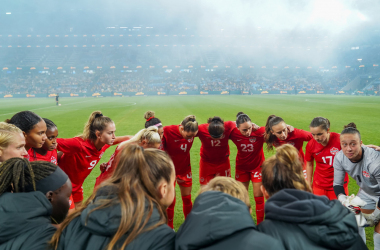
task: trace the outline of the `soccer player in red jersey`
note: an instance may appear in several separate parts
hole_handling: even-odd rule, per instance
[[[253,190],[256,207],[256,211],[257,225],[264,220],[264,198],[260,188],[261,184],[261,166],[265,159],[263,150],[265,127],[261,127],[254,131],[253,127],[254,125],[248,115],[247,115],[242,112],[238,112],[236,120],[236,126],[231,133],[230,138],[237,147],[238,150],[236,160],[236,168],[235,179],[243,183],[246,188],[248,189],[250,181],[252,181]]]
[[[46,140],[46,124],[44,120],[39,116],[33,112],[29,111],[22,111],[15,114],[11,119],[7,119],[6,122],[14,125],[21,129],[25,138],[26,146],[25,144],[25,148],[28,152],[32,148],[41,148]],[[25,158],[29,159],[29,153]]]
[[[58,165],[57,146],[58,130],[56,125],[50,120],[46,118],[43,118],[47,126],[46,135],[47,138],[41,148],[33,148],[29,149],[28,153],[29,155],[29,161],[45,161],[50,162],[56,165]],[[70,210],[75,209],[75,206],[72,195],[70,197]]]
[[[51,162],[57,165],[57,143],[58,131],[57,127],[51,120],[44,118],[43,119],[47,125],[46,136],[47,138],[41,148],[31,148],[28,152],[30,161],[46,161]]]
[[[95,187],[99,186],[100,184],[111,176],[115,169],[117,165],[117,161],[119,152],[126,146],[130,144],[136,144],[144,148],[154,148],[158,149],[161,144],[161,140],[158,131],[158,127],[152,126],[145,129],[140,130],[137,134],[130,139],[124,141],[117,147],[107,163],[103,163],[100,167],[101,173],[96,180]]]
[[[216,176],[224,176],[231,177],[229,156],[230,152],[228,143],[229,137],[232,131],[235,127],[235,123],[232,121],[228,121],[224,122],[220,117],[216,116],[208,119],[208,123],[199,125],[198,132],[197,136],[198,136],[201,142],[200,157],[200,172],[199,176],[201,185],[206,185],[210,180]]]
[[[334,174],[333,162],[336,154],[341,150],[340,139],[340,134],[332,132],[330,132],[330,123],[328,119],[321,117],[315,117],[310,124],[310,130],[313,136],[313,139],[309,141],[306,147],[306,153],[305,158],[307,162],[307,180],[315,195],[325,195],[331,200],[337,199],[333,188]],[[348,189],[348,183],[349,179],[347,173],[344,180],[344,187],[346,194],[349,194]],[[313,163],[315,160],[316,166],[314,174],[313,173],[314,168]]]
[[[101,158],[105,151],[107,149],[112,145],[117,144],[130,137],[123,136],[121,137],[115,137],[115,130],[116,130],[114,122],[108,117],[104,116],[100,111],[94,111],[90,116],[84,128],[82,135],[72,138],[65,139],[61,138],[57,138],[58,145],[57,147],[59,151],[63,152],[63,154],[59,161],[59,165],[62,169],[69,177],[72,183],[73,189],[72,195],[76,206],[80,206],[83,199],[83,189],[82,185],[84,181]]]
[[[190,158],[190,150],[194,141],[194,137],[198,134],[198,123],[194,115],[189,115],[178,125],[165,126],[164,129],[163,143],[164,149],[169,155],[174,163],[176,175],[176,180],[180,188],[183,205],[183,212],[186,219],[192,208],[191,192],[192,186],[192,176]],[[168,224],[173,229],[174,209],[176,200],[175,197],[173,203],[167,208]]]
[[[304,155],[303,148],[303,142],[310,141],[313,137],[311,133],[300,129],[294,128],[294,131],[290,132],[286,124],[282,118],[274,115],[270,115],[267,120],[265,128],[265,143],[266,141],[268,151],[273,150],[273,147],[278,147],[284,144],[289,144],[294,146],[298,151],[301,159],[304,163],[304,174],[306,179],[306,161]]]
[[[161,138],[162,141],[164,132],[163,128],[163,125],[160,119],[156,117],[155,116],[155,112],[153,111],[148,111],[144,114],[144,118],[146,119],[145,126],[145,128],[147,128],[151,126],[155,126],[158,128],[158,132]],[[162,143],[159,148],[160,150],[164,150],[163,145]]]

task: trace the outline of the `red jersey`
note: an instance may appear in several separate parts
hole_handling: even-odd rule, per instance
[[[38,153],[32,148],[31,147],[28,151],[29,159],[27,160],[32,161],[45,161],[50,162],[56,165],[58,165],[57,162],[58,157],[57,156],[57,151],[56,149],[52,151],[47,151],[46,155],[42,155]]]
[[[106,168],[96,179],[95,186],[96,187],[111,176],[116,166],[116,164],[115,159],[117,155],[121,150],[120,145],[115,149],[115,152],[111,155],[110,159],[107,163]]]
[[[184,139],[179,131],[179,125],[171,125],[169,126],[165,126],[164,129],[163,143],[164,149],[169,155],[174,163],[176,174],[177,175],[187,174],[189,169],[191,169],[190,160],[190,154],[189,152],[191,148],[195,138],[189,139]]]
[[[305,157],[306,161],[311,162],[315,160],[316,164],[313,180],[313,184],[322,189],[329,190],[333,190],[334,171],[333,164],[335,155],[341,150],[340,139],[340,134],[331,132],[328,144],[325,147],[313,139],[309,141],[306,147],[306,153]],[[346,173],[345,182],[348,181],[348,176]]]
[[[57,149],[63,153],[63,154],[60,160],[59,165],[64,172],[69,176],[71,182],[77,185],[82,185],[87,176],[91,173],[92,170],[99,161],[104,153],[110,146],[106,144],[99,150],[97,150],[93,143],[89,139],[85,140],[79,137],[75,137],[67,139],[60,138],[56,139],[58,144]]]
[[[240,131],[235,127],[231,133],[230,138],[234,143],[237,147],[238,150],[236,160],[236,169],[239,169],[241,171],[251,171],[261,166],[265,159],[263,149],[264,139],[265,127],[260,127],[257,131],[252,131],[249,137],[242,135]]]
[[[301,129],[294,128],[294,131],[289,133],[287,139],[283,141],[279,140],[277,137],[275,138],[274,147],[278,147],[284,144],[290,144],[294,146],[299,152],[300,158],[304,161],[304,165],[306,165],[306,162],[304,154],[302,147],[303,147],[303,142],[305,141],[309,141],[313,138],[311,133],[303,130]]]
[[[221,163],[225,162],[230,154],[229,146],[228,143],[229,137],[233,129],[236,127],[235,122],[231,121],[225,121],[224,124],[225,131],[220,139],[215,139],[210,136],[208,129],[209,124],[202,124],[198,126],[198,133],[197,135],[201,141],[201,147],[200,152],[201,160],[215,164]]]

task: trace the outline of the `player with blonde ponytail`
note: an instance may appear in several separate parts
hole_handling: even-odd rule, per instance
[[[83,189],[82,185],[87,176],[91,173],[92,170],[99,161],[104,153],[111,145],[115,145],[131,137],[127,136],[115,137],[116,126],[110,118],[105,116],[99,111],[93,111],[86,123],[82,134],[76,137],[67,139],[65,138],[58,138],[57,141],[58,144],[57,149],[63,153],[63,154],[59,161],[59,165],[62,169],[69,177],[72,182],[73,189],[72,193],[75,204],[80,205],[83,199]]]
[[[161,144],[161,139],[158,133],[158,129],[156,126],[152,126],[141,130],[130,139],[123,142],[118,146],[108,162],[101,164],[100,169],[101,167],[101,174],[97,177],[96,181],[95,186],[96,187],[111,176],[115,169],[117,164],[118,154],[126,145],[131,144],[136,144],[144,148],[159,148]]]

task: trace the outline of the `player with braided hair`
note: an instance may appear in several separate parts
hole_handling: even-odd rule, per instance
[[[22,158],[28,155],[27,151],[25,149],[25,138],[21,130],[17,126],[3,122],[0,122],[0,164],[6,160],[15,157]]]
[[[63,153],[62,157],[60,158],[59,165],[62,169],[69,177],[72,182],[73,188],[72,196],[76,206],[80,205],[83,199],[83,187],[82,185],[84,181],[99,161],[104,153],[110,146],[115,145],[131,137],[127,136],[115,137],[116,126],[110,118],[105,116],[99,111],[93,111],[91,114],[87,122],[81,135],[73,138],[57,138],[57,149]]]
[[[173,161],[175,167],[176,179],[180,188],[183,205],[183,211],[185,219],[192,208],[191,192],[192,186],[192,177],[190,157],[190,150],[194,142],[194,138],[198,132],[198,123],[194,115],[189,115],[178,125],[172,125],[164,127],[163,145],[164,149],[169,155]],[[174,210],[176,199],[174,200],[167,210],[168,218],[168,225],[173,228]]]
[[[22,158],[11,158],[0,164],[0,249],[47,249],[47,245],[56,229],[52,224],[60,224],[65,218],[69,208],[69,198],[71,194],[71,183],[67,175],[59,168],[56,165],[49,162],[40,161],[30,162],[26,159]]]
[[[349,194],[344,190],[344,181],[346,173],[354,179],[360,188],[357,196],[367,204],[361,207],[361,211],[368,222],[366,226],[375,226],[375,231],[373,236],[374,244],[376,250],[380,249],[380,220],[380,152],[370,148],[366,147],[362,144],[360,133],[354,122],[350,124],[346,125],[340,135],[340,141],[342,150],[336,154],[333,165],[334,169],[334,180],[333,187],[338,200],[344,204],[347,199]],[[364,227],[359,227],[359,232],[365,242],[366,239]]]
[[[209,118],[206,124],[199,125],[197,135],[201,141],[200,158],[199,176],[201,185],[206,185],[210,180],[216,176],[224,176],[231,177],[230,166],[230,162],[229,158],[230,152],[228,142],[230,135],[232,131],[235,127],[235,123],[231,121],[224,122],[222,118],[218,116],[214,116]]]
[[[16,126],[21,129],[25,138],[26,143],[25,148],[28,152],[30,148],[41,148],[46,140],[46,125],[44,120],[38,115],[31,111],[22,111],[15,114],[11,119],[7,119],[5,122],[12,124]]]

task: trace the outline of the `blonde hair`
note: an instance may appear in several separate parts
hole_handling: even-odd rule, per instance
[[[251,207],[249,196],[247,190],[242,183],[237,181],[233,178],[227,177],[218,176],[218,177],[213,178],[208,184],[202,187],[200,192],[199,194],[203,193],[207,191],[217,191],[225,193],[230,195],[243,201],[250,209]]]
[[[14,139],[16,134],[22,134],[22,130],[16,126],[15,125],[4,122],[0,122],[0,148],[3,149],[7,148]]]
[[[93,112],[92,112],[88,120],[85,125],[83,132],[79,137],[80,137],[85,140],[89,139],[93,141],[97,139],[96,135],[96,131],[103,131],[109,123],[113,123],[112,119],[103,115],[101,111],[95,111]]]
[[[137,142],[140,142],[145,139],[147,143],[148,144],[152,144],[161,143],[161,139],[159,134],[158,133],[158,128],[155,126],[151,126],[147,128],[141,130],[137,133],[129,140],[122,143],[121,143],[119,147],[123,147],[125,145]]]
[[[109,207],[115,204],[120,204],[122,212],[118,229],[114,235],[110,235],[111,240],[105,249],[110,250],[115,249],[117,245],[122,244],[120,249],[124,249],[140,234],[154,229],[162,225],[167,223],[166,208],[159,202],[160,198],[158,195],[157,188],[161,180],[165,180],[172,185],[171,180],[171,176],[174,170],[174,165],[170,158],[164,151],[156,149],[147,149],[143,150],[140,146],[131,144],[126,147],[122,150],[120,159],[116,168],[111,177],[100,185],[107,190],[112,190],[112,194],[116,197],[104,198],[95,200],[96,196],[95,191],[80,208],[68,216],[61,226],[53,236],[50,245],[55,249],[57,249],[60,236],[65,228],[69,225],[71,221],[77,217],[81,216],[82,211],[95,202],[98,206],[89,213]],[[153,212],[155,206],[161,218],[150,225],[148,223]]]
[[[183,126],[184,131],[189,132],[194,132],[198,131],[198,121],[197,123],[196,118],[194,115],[190,115],[186,117],[185,117],[183,121],[181,122],[182,128]]]
[[[276,154],[265,161],[262,166],[262,184],[270,196],[283,189],[296,189],[311,192],[311,189],[309,185],[306,181],[303,172],[303,163],[300,159],[298,150],[294,146],[287,144],[281,146],[276,149]]]

